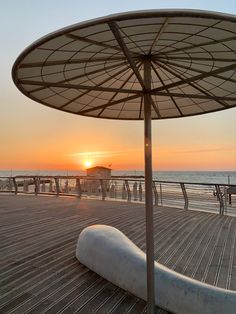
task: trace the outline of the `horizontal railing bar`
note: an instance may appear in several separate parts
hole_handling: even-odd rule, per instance
[[[0,179],[9,179],[13,178],[17,179],[30,178],[47,178],[70,179],[74,179],[79,178],[77,179],[96,180],[101,180],[101,179],[106,181],[114,180],[121,181],[125,180],[137,182],[144,182],[144,178],[140,179],[141,178],[136,179],[133,177],[128,177],[124,176],[124,177],[111,176],[111,178],[107,178],[105,179],[101,177],[95,177],[81,176],[69,175],[67,176],[59,175],[17,175],[15,176],[0,176]],[[178,181],[157,180],[153,180],[153,182],[157,183],[176,184],[196,185],[199,186],[213,186],[217,184],[217,185],[224,186],[229,186],[236,187],[236,184],[232,184],[211,182],[212,183],[198,182]],[[130,179],[130,180],[127,179],[131,178]]]

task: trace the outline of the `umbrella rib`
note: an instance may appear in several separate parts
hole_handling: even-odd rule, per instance
[[[125,67],[127,68],[124,70],[125,69],[120,70],[110,77],[104,80],[100,83],[97,85],[100,86],[108,81],[112,78],[116,77],[116,76],[121,74],[121,73],[129,69],[129,67]],[[88,93],[90,92],[88,91],[83,92],[81,95],[80,95],[69,101],[67,103],[60,107],[60,109],[64,108],[65,107],[71,103],[77,100]],[[45,100],[45,99],[46,98],[42,99]]]
[[[196,81],[193,85],[193,83],[190,83],[188,84],[194,88],[207,96],[213,96],[214,98],[214,94],[213,94],[209,91],[208,91],[200,86],[199,85]],[[227,99],[223,96],[222,100],[217,97],[219,99],[215,99],[215,101],[219,103],[221,105],[226,108],[229,107],[229,106],[223,101]],[[176,72],[173,72],[176,76],[177,76]],[[177,70],[176,70],[177,72],[179,71]],[[170,72],[171,74],[171,71],[169,71]],[[224,88],[223,90],[225,91]],[[216,85],[215,87],[217,87]]]
[[[232,41],[236,39],[236,36],[232,36],[232,37],[225,38],[220,40],[213,40],[205,43],[194,45],[189,46],[181,48],[175,49],[168,51],[164,52],[166,53],[161,52],[163,53],[160,53],[165,55],[171,53],[175,52],[179,52],[179,51],[183,52],[190,49],[190,50],[193,49],[200,47],[206,46],[214,44],[223,43],[223,42]],[[155,55],[158,56],[158,54]]]
[[[62,83],[73,80],[84,77],[84,76],[98,73],[104,71],[104,68],[100,68],[102,69],[99,69],[92,71],[91,72],[74,76],[68,79],[62,80],[56,83]],[[122,63],[124,62],[120,63],[113,65],[115,64],[106,67],[106,70],[118,67],[119,66],[124,65],[127,63]],[[46,88],[44,87],[43,87],[30,91],[30,93],[36,92],[42,90]]]
[[[184,38],[182,38],[171,44],[166,46],[166,47],[161,48],[159,51],[159,53],[162,53],[163,50],[167,48],[173,48],[173,46],[177,44],[177,45],[184,40],[186,43],[186,40],[190,40],[188,39],[196,36],[197,36],[203,31],[205,31],[212,27],[214,27],[221,22],[217,21],[216,23],[210,26],[206,26],[205,28],[200,30],[193,34],[184,34],[188,36]],[[195,25],[194,23],[193,25]]]
[[[152,90],[152,92],[160,91],[166,88],[170,88],[185,84],[189,84],[187,83],[192,82],[211,76],[215,76],[215,74],[220,74],[218,73],[226,72],[232,70],[236,67],[236,63],[224,67],[220,68],[219,68],[210,72],[205,72],[196,76],[184,79],[182,77],[181,81],[178,81],[165,86],[166,87],[159,87],[155,89]],[[160,63],[156,61],[154,62],[159,65],[160,65]]]
[[[194,84],[189,82],[188,84],[192,87],[196,89],[204,94],[208,97],[215,97],[215,99],[213,99],[221,105],[225,107],[227,107],[229,106],[220,100],[218,96],[215,96],[210,93],[205,91],[205,90],[198,86],[197,85],[196,87],[197,83]],[[163,65],[159,64],[161,67],[173,75],[174,75],[179,78],[180,78],[182,77],[175,72],[176,71],[171,70]],[[226,98],[224,97],[221,99],[223,100]]]
[[[160,112],[158,107],[155,103],[152,97],[152,95],[150,95],[151,104],[159,119],[160,118],[161,118]]]
[[[108,24],[112,32],[118,43],[120,47],[127,59],[130,65],[138,80],[144,90],[145,90],[145,85],[143,80],[138,70],[132,57],[132,52],[130,52],[125,43],[120,33],[118,25],[114,22],[108,22]]]
[[[191,56],[191,60],[202,61],[211,61],[228,62],[235,62],[235,57],[234,59],[230,58],[215,58],[215,56],[213,60],[213,58],[205,57],[193,57]],[[172,58],[175,60],[188,60],[188,62],[190,58],[188,57],[186,57],[176,56],[170,58],[170,56],[166,56],[162,55],[158,56],[155,55],[153,58],[155,61],[155,59],[158,60],[163,59],[172,60]]]
[[[79,71],[85,67],[83,66],[84,67],[79,66],[73,67],[75,68],[65,69],[66,65],[67,64],[64,64],[63,69],[64,70],[60,69],[56,70],[51,72],[49,72],[46,74],[42,74],[43,67],[41,67],[41,72],[40,76],[39,74],[36,75],[24,76],[24,79],[37,78],[42,77],[44,78],[51,75],[56,74],[61,74],[63,71],[63,74],[68,73],[70,73],[76,70]],[[90,65],[92,64],[87,66],[86,64],[86,69],[90,69],[94,67],[94,65]],[[100,64],[102,63],[98,64],[98,65],[102,65]]]
[[[152,52],[152,50],[157,43],[158,41],[165,29],[168,24],[169,17],[168,19],[168,16],[165,20],[165,21],[156,35],[156,37],[155,37],[153,42],[149,50],[148,54],[150,55]]]
[[[161,82],[163,86],[163,88],[164,86],[166,90],[169,94],[169,92],[168,88],[166,88],[164,83],[161,77],[156,69],[153,65],[153,64],[151,65],[155,73]],[[175,100],[171,94],[170,96],[169,96],[177,109],[181,116],[183,116],[183,114],[181,110]]]
[[[112,61],[119,61],[121,60],[126,61],[124,57],[122,56],[112,57],[113,58],[104,57],[92,58],[88,59],[86,58],[76,59],[60,60],[41,62],[33,62],[20,64],[19,68],[26,68],[39,67],[43,66],[44,67],[58,65],[72,64],[89,63],[97,62]]]
[[[45,82],[41,82],[26,80],[18,79],[18,83],[20,84],[31,85],[41,86],[48,87],[57,87],[61,88],[78,89],[91,91],[92,90],[108,92],[113,92],[128,93],[132,93],[140,95],[141,92],[142,94],[142,91],[136,90],[122,89],[116,88],[112,88],[97,86],[88,86],[77,84],[67,84],[61,83]]]
[[[199,73],[205,73],[204,71],[197,69],[191,66],[192,67],[188,67],[182,64],[179,64],[172,61],[167,60],[164,62],[160,60],[159,60],[161,63],[168,64],[184,69],[185,69]],[[219,78],[224,80],[225,78],[219,75],[215,75],[215,77]],[[229,78],[227,78],[227,80],[235,83],[236,81],[236,80]],[[216,61],[214,60],[216,59],[212,60],[212,61]],[[158,61],[157,59],[156,61]]]
[[[125,85],[131,78],[134,74],[133,71],[128,77],[124,83],[123,81],[123,85],[122,83],[121,88],[124,86],[125,86]],[[115,93],[111,98],[109,101],[109,102],[113,100],[116,96],[118,93]],[[99,114],[97,115],[100,116],[106,108],[103,108]]]
[[[196,100],[191,98],[191,100],[195,105],[201,109],[201,111],[205,111],[204,110],[200,105],[199,103],[195,101]],[[169,79],[173,81],[173,79],[168,75],[169,74],[165,72],[165,74]],[[180,87],[181,92],[183,92],[184,93],[181,88]]]
[[[140,95],[131,95],[133,96],[125,97],[124,98],[114,101],[113,102],[98,106],[91,108],[81,111],[78,112],[83,115],[83,114],[87,113],[101,109],[105,108],[105,109],[114,105],[118,104],[122,102],[127,101],[140,97]]]
[[[207,95],[209,96],[205,95],[189,94],[185,94],[173,92],[151,92],[153,91],[149,92],[154,95],[163,96],[170,96],[182,98],[186,98],[201,99],[206,100],[206,99],[218,101],[217,100],[233,101],[236,101],[236,97],[220,96],[222,97]],[[229,107],[228,105],[227,108]]]
[[[161,119],[161,115],[158,107],[158,102],[157,105],[153,99],[152,95],[150,93],[150,98],[151,104],[153,108],[157,115],[157,117]],[[151,78],[151,81],[154,86],[153,78]],[[151,66],[152,68],[152,64],[151,62]]]
[[[115,64],[105,67],[107,68],[103,67],[101,69],[97,69],[89,72],[85,72],[84,74],[77,75],[72,77],[65,80],[60,81],[60,83],[67,82],[80,78],[82,78],[86,76],[99,73],[104,71],[105,70],[109,70],[120,66],[124,66],[128,63],[123,63],[123,62],[121,63]]]
[[[135,40],[134,42],[131,37],[130,39],[130,36],[126,34],[124,30],[120,28],[119,28],[121,33],[124,34],[128,39],[129,37],[129,41],[133,43],[144,55],[145,53],[145,51],[139,46],[138,45]]]
[[[120,115],[125,105],[125,102],[124,102],[121,109],[120,109],[117,117],[119,118]],[[143,64],[141,62],[139,66],[138,65],[138,69],[139,71],[139,67]],[[135,83],[135,81],[133,81],[132,86],[133,87]],[[131,78],[134,74],[135,73],[131,73]]]
[[[102,42],[100,42],[87,38],[77,35],[71,34],[67,34],[66,36],[72,39],[81,41],[89,43],[93,45],[95,45],[110,49],[115,50],[121,52],[121,49],[118,47],[106,44]]]

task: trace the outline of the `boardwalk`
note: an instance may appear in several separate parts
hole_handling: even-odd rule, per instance
[[[0,313],[69,313],[145,313],[146,303],[113,285],[89,270],[78,262],[75,257],[75,246],[80,231],[88,225],[101,223],[111,225],[121,230],[141,248],[145,251],[145,237],[144,206],[140,204],[91,200],[80,200],[75,198],[34,196],[16,196],[0,195],[0,255]],[[155,209],[155,255],[157,260],[168,267],[186,275],[211,284],[228,289],[236,290],[236,218],[201,212],[159,207]],[[157,313],[167,314],[164,310],[157,309]]]

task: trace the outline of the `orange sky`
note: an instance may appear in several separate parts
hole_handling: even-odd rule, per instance
[[[1,123],[8,131],[0,134],[1,143],[3,143],[0,156],[1,169],[47,169],[80,170],[85,168],[84,163],[87,158],[95,165],[111,166],[112,169],[123,169],[142,170],[144,166],[143,149],[143,122],[117,121],[82,117],[61,112],[41,105],[27,99],[16,90],[17,97],[20,101],[11,120],[11,126]],[[178,119],[174,119],[152,122],[153,144],[153,169],[158,170],[236,170],[236,123],[236,108],[224,111],[200,116]]]

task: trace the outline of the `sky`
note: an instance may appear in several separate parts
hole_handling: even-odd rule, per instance
[[[11,68],[18,55],[29,45],[34,41],[51,32],[75,23],[115,13],[137,10],[168,8],[198,9],[230,13],[236,15],[236,0],[219,1],[207,0],[192,1],[170,0],[161,1],[119,0],[82,1],[78,0],[39,0],[0,0],[0,36],[1,40],[0,59],[0,67],[1,71],[0,80],[0,170],[32,170],[36,169],[81,170],[86,167],[85,162],[89,162],[93,165],[111,166],[112,169],[142,170],[144,166],[143,137],[143,123],[139,121],[117,121],[84,117],[62,112],[39,104],[21,94],[15,86],[11,77]],[[176,119],[153,121],[152,126],[153,148],[153,170],[201,170],[236,171],[236,108],[227,110],[200,116]]]

